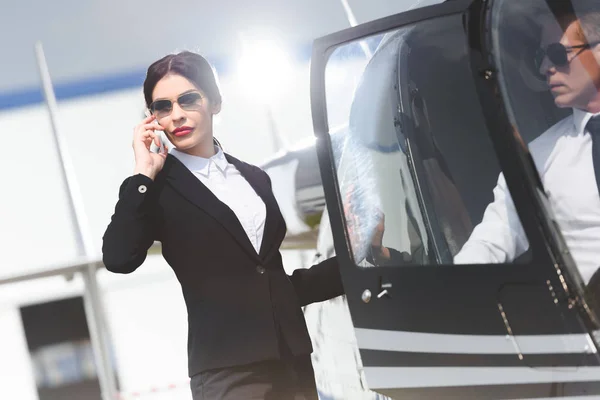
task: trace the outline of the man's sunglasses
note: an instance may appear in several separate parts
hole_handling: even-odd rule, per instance
[[[592,47],[600,43],[600,41],[596,42],[572,46],[565,46],[560,43],[551,43],[545,48],[541,48],[536,51],[535,58],[535,66],[538,71],[540,70],[544,59],[546,55],[552,64],[557,67],[562,67],[566,66],[583,51]],[[576,49],[580,49],[570,61],[567,54]]]
[[[183,94],[178,97],[176,101],[183,110],[190,111],[198,110],[200,107],[200,102],[202,98],[201,94],[197,92],[189,92]],[[173,107],[173,103],[171,100],[161,99],[162,100],[157,100],[150,104],[149,108],[150,112],[158,118],[164,117],[168,115],[172,112]]]

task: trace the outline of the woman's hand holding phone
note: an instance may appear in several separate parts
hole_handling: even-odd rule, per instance
[[[168,150],[166,144],[161,143],[161,138],[154,130],[164,130],[161,126],[154,122],[156,117],[152,115],[147,117],[138,125],[134,128],[133,141],[132,147],[133,147],[135,159],[135,165],[134,174],[142,174],[154,180],[159,171],[163,168],[167,156]],[[159,149],[158,153],[155,153],[150,150],[153,141]]]

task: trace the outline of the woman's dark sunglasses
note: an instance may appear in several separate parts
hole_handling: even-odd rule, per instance
[[[544,59],[546,55],[552,64],[557,67],[563,67],[569,64],[571,60],[578,56],[582,52],[600,43],[600,42],[596,42],[573,46],[565,46],[560,43],[551,43],[545,48],[541,48],[536,51],[535,58],[535,68],[539,71],[542,65]],[[570,61],[568,55],[568,54],[575,49],[580,49]]]
[[[201,94],[197,92],[189,92],[183,94],[178,97],[176,101],[183,110],[189,111],[198,110],[200,106],[200,101],[202,98]],[[154,102],[150,104],[149,109],[152,114],[158,117],[163,117],[169,115],[172,111],[173,107],[173,103],[171,100],[161,99]]]

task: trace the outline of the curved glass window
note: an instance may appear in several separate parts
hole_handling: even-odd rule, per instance
[[[584,282],[593,285],[600,285],[600,276],[596,276],[600,261],[600,132],[600,107],[600,2],[587,0],[559,1],[529,0],[525,2],[496,0],[491,11],[493,61],[498,68],[502,97],[516,131],[527,145],[543,184],[548,210],[562,234]]]
[[[465,263],[469,264],[510,262],[525,253],[527,241],[513,207],[513,219],[506,216],[510,210],[488,208],[493,202],[510,203],[510,197],[501,177],[498,162],[487,130],[471,72],[462,18],[456,15],[433,19],[365,39],[344,44],[334,49],[329,57],[325,74],[326,99],[329,131],[351,253],[356,264],[363,267]],[[503,221],[510,221],[499,236],[494,232]],[[517,232],[519,240],[512,240],[506,231]],[[497,251],[497,246],[504,246],[507,251]],[[500,181],[501,190],[494,190]]]

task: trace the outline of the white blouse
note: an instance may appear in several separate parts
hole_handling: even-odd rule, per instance
[[[183,163],[218,199],[229,207],[236,215],[257,253],[259,252],[263,237],[266,217],[266,205],[235,166],[227,161],[223,152],[219,147],[215,147],[217,151],[215,155],[208,159],[187,154],[174,149],[170,153]]]

